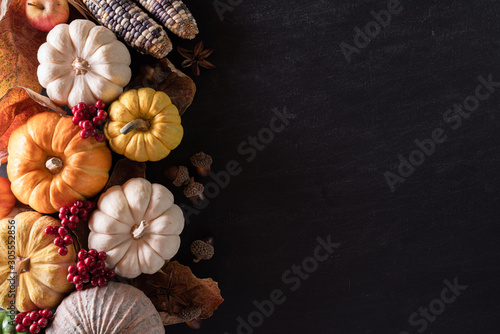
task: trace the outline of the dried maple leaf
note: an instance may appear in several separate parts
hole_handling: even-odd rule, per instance
[[[152,275],[143,274],[133,281],[133,285],[140,289],[150,298],[163,319],[164,325],[168,325],[176,323],[185,322],[178,317],[179,312],[189,306],[197,306],[201,307],[201,313],[200,318],[204,319],[210,317],[217,308],[223,301],[217,283],[210,278],[204,279],[200,279],[193,275],[189,267],[184,266],[175,261],[167,263],[160,271]]]
[[[37,57],[38,48],[45,42],[47,33],[42,32],[32,27],[28,22],[25,16],[25,0],[14,0],[10,6],[4,17],[0,22],[0,96],[4,95],[9,88],[17,86],[23,86],[37,92],[41,92],[42,88],[38,82],[37,73],[38,62]]]
[[[192,102],[196,91],[196,87],[192,79],[187,76],[180,71],[166,58],[165,58],[152,65],[146,65],[141,68],[141,74],[134,79],[125,89],[137,89],[143,87],[149,87],[159,91],[165,92],[170,98],[173,104],[178,108],[180,115],[182,115]]]
[[[28,121],[28,118],[40,112],[55,110],[61,115],[65,115],[66,114],[63,109],[54,104],[51,100],[29,89],[22,87],[15,87],[8,90],[0,99],[0,164],[6,162],[8,154],[7,149],[9,137],[14,130]]]

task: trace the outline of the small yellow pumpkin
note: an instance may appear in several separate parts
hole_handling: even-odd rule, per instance
[[[148,161],[157,161],[164,158],[175,148],[180,144],[183,136],[183,129],[180,116],[177,108],[166,93],[148,88],[141,88],[137,90],[130,90],[120,95],[119,99],[110,105],[108,112],[109,121],[104,128],[104,132],[113,151],[123,155],[132,160],[141,162]]]
[[[7,309],[12,305],[21,312],[26,312],[41,308],[55,308],[69,292],[74,289],[74,285],[66,280],[68,266],[76,264],[76,250],[73,244],[68,249],[68,254],[62,256],[58,254],[58,247],[53,243],[54,237],[44,233],[44,229],[48,226],[60,227],[60,220],[32,211],[20,213],[14,217],[0,219],[0,307]]]

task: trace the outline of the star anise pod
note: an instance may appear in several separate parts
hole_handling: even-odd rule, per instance
[[[192,66],[192,71],[194,75],[199,76],[200,74],[200,66],[207,69],[213,69],[217,67],[205,59],[213,53],[214,49],[211,48],[203,50],[204,46],[203,42],[201,41],[196,44],[196,45],[193,51],[188,50],[180,47],[177,47],[178,52],[186,59],[181,63],[182,67],[186,68]]]

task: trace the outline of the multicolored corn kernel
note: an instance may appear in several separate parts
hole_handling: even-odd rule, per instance
[[[89,10],[101,24],[111,30],[120,38],[132,47],[142,53],[151,55],[158,59],[164,58],[172,49],[172,45],[164,29],[152,18],[131,0],[83,0]]]

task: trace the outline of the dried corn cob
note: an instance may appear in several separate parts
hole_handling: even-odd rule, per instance
[[[142,53],[151,55],[159,59],[164,58],[172,49],[172,45],[164,29],[144,12],[143,10],[130,0],[83,0],[85,4],[90,11],[101,24],[111,30],[119,37],[132,47]]]
[[[139,2],[155,19],[159,21],[172,32],[180,37],[188,39],[193,39],[198,32],[199,33],[196,21],[187,7],[182,1],[178,0],[134,0]]]

